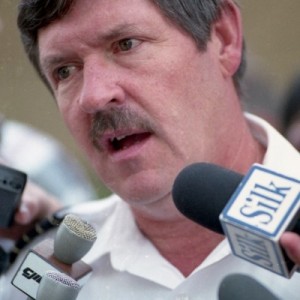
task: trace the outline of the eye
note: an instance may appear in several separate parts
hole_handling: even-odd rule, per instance
[[[119,41],[113,46],[115,54],[117,52],[124,52],[128,51],[137,46],[142,42],[138,40],[130,38],[126,38]]]
[[[75,72],[76,67],[74,66],[64,66],[59,68],[58,68],[55,73],[55,77],[56,77],[58,81],[66,80],[68,78]]]

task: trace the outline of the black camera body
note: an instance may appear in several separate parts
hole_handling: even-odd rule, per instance
[[[0,165],[0,227],[5,228],[9,227],[12,223],[14,214],[20,203],[21,197],[25,187],[27,180],[27,175],[20,171],[13,168],[2,165]]]

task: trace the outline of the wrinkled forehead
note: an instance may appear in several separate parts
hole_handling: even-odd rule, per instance
[[[77,26],[81,25],[84,20],[88,20],[89,24],[94,25],[95,31],[96,29],[97,23],[92,23],[92,20],[103,21],[102,24],[105,20],[107,24],[112,24],[119,19],[127,16],[132,18],[132,22],[142,16],[146,14],[149,19],[153,16],[153,10],[158,14],[163,15],[157,5],[151,0],[88,0],[90,1],[82,0],[73,0],[71,5],[62,17],[59,17],[55,20],[39,30],[41,31],[48,27],[52,27],[52,25],[57,23],[72,24],[72,26]]]
[[[118,7],[122,8],[124,14],[135,8],[136,6],[140,4],[144,5],[157,6],[153,0],[140,0],[138,1],[134,0],[130,1],[124,0],[88,0],[90,1],[82,0],[69,0],[68,3],[66,12],[64,18],[69,15],[79,11],[83,14],[87,12],[91,12],[94,14],[100,13],[104,13],[108,15],[113,15],[115,11]]]
[[[77,0],[69,11],[63,18],[59,19],[40,29],[38,35],[38,40],[39,56],[42,67],[45,56],[54,56],[59,52],[65,49],[71,50],[73,45],[82,45],[82,49],[87,46],[95,47],[101,45],[125,35],[131,35],[146,34],[154,30],[157,32],[158,28],[175,30],[174,25],[169,23],[161,12],[153,2],[149,0],[93,0],[89,1],[83,0]]]

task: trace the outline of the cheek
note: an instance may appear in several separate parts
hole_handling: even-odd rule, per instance
[[[68,105],[62,101],[58,101],[58,108],[61,115],[66,125],[71,132],[73,131],[74,121],[77,118],[71,106],[69,105]]]
[[[206,61],[205,54],[200,55],[195,51],[191,51],[188,53],[181,53],[176,56],[176,60],[168,59],[170,60],[165,59],[164,63],[162,62],[156,72],[157,81],[153,83],[156,85],[155,91],[161,92],[162,95],[167,93],[173,97],[172,99],[165,99],[172,103],[179,99],[179,105],[186,106],[187,102],[191,100],[194,101],[200,97],[207,89],[203,89],[210,81],[207,62]]]
[[[185,107],[186,103],[185,99],[187,99],[194,89],[192,86],[192,77],[189,67],[183,68],[181,62],[165,61],[164,63],[160,63],[158,67],[150,68],[143,73],[141,75],[138,80],[139,82],[138,86],[143,87],[142,92],[143,97],[147,97],[149,102],[151,100],[152,105],[159,106],[162,112],[169,111],[180,111],[180,106]],[[157,62],[154,66],[158,65]]]
[[[71,105],[59,105],[59,110],[68,129],[71,134],[77,142],[81,147],[82,148],[86,150],[90,143],[89,139],[90,121],[88,117],[88,115],[84,114],[74,106],[75,104]]]

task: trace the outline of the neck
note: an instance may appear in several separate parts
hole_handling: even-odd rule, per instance
[[[140,229],[143,233],[153,244],[157,248],[161,255],[173,265],[185,276],[187,276],[191,274],[195,268],[199,266],[224,237],[205,228],[181,216],[177,220],[169,221],[151,219],[134,212],[136,217],[136,221]]]
[[[164,216],[156,217],[151,213],[132,208],[137,224],[146,237],[151,241],[161,254],[185,276],[191,274],[205,259],[209,254],[224,238],[223,236],[207,229],[182,216],[173,205],[173,202],[170,195],[163,202],[167,207],[161,208],[162,203],[157,204],[160,208],[156,207],[153,211],[158,212],[165,212]],[[243,174],[247,172],[252,164],[262,162],[265,150],[253,137],[245,121],[241,122],[241,133],[238,139],[235,139],[235,146],[229,147],[230,151],[224,154],[223,160],[218,163]],[[172,216],[169,218],[165,217]]]
[[[262,163],[264,155],[266,150],[264,146],[257,141],[252,134],[245,118],[241,116],[242,118],[240,122],[240,133],[235,141],[236,145],[230,148],[231,152],[227,155],[233,159],[225,160],[228,164],[220,164],[229,169],[235,170],[237,172],[243,174],[247,173],[250,167],[255,163]]]

